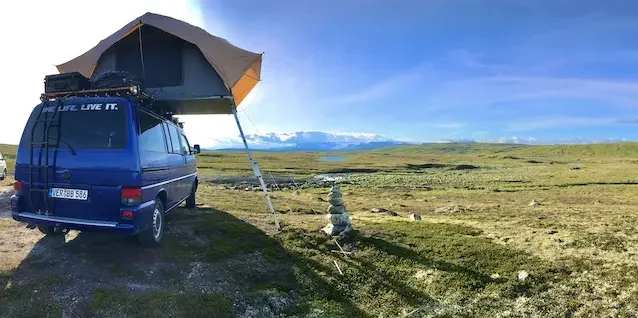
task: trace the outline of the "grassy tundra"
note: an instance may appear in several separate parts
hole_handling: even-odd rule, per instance
[[[638,309],[638,215],[635,210],[638,205],[638,143],[601,145],[563,146],[532,146],[469,144],[438,144],[346,153],[344,162],[326,162],[319,159],[326,153],[255,153],[267,181],[271,175],[296,177],[301,190],[287,189],[271,192],[284,231],[276,233],[260,191],[229,190],[229,186],[211,182],[202,183],[198,195],[198,209],[180,209],[170,216],[165,245],[155,250],[141,249],[131,239],[71,232],[66,238],[46,238],[10,220],[0,220],[0,317],[33,316],[196,316],[287,317],[392,317],[407,315],[411,317],[636,316]],[[337,245],[317,230],[325,225],[326,198],[329,187],[303,186],[303,179],[328,172],[349,174],[341,188],[356,231],[340,239],[340,245],[351,254],[339,254]],[[220,175],[249,175],[251,171],[243,152],[207,152],[197,158],[203,180],[211,180]],[[371,208],[384,208],[397,214],[372,214]],[[422,222],[409,221],[408,214],[421,213]],[[5,146],[0,148],[10,159],[13,147]],[[534,199],[541,205],[529,206]]]

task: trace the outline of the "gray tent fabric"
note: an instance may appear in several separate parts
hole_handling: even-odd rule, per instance
[[[57,67],[60,72],[79,72],[88,78],[94,78],[106,71],[126,71],[143,80],[147,92],[151,94],[155,100],[169,106],[175,114],[231,114],[233,106],[239,104],[254,87],[260,79],[262,54],[254,53],[234,46],[224,39],[211,35],[202,29],[173,18],[151,13],[146,13],[103,40],[87,52]]]

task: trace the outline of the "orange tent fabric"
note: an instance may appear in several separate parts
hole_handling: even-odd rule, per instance
[[[173,18],[153,13],[146,13],[128,24],[108,37],[102,40],[93,48],[81,55],[67,62],[56,66],[59,72],[71,72],[76,71],[89,78],[93,75],[98,61],[104,52],[116,43],[143,25],[150,25],[173,35],[197,46],[205,58],[222,79],[228,90],[232,93],[235,105],[239,105],[255,86],[259,82],[261,74],[262,54],[248,51],[233,45],[225,39],[211,35],[203,29]]]

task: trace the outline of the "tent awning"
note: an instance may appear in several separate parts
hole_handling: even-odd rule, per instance
[[[218,73],[227,89],[232,93],[235,105],[239,105],[255,86],[259,82],[261,74],[262,54],[248,51],[233,45],[224,39],[210,34],[203,29],[173,18],[153,13],[146,13],[128,24],[108,37],[102,40],[93,48],[81,55],[67,62],[56,66],[59,72],[78,72],[89,78],[93,75],[100,57],[112,46],[143,25],[149,25],[189,42],[197,47],[214,70]]]

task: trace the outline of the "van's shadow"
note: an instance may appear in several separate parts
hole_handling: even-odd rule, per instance
[[[32,297],[15,305],[26,312],[38,302],[53,302],[65,312],[69,310],[81,315],[94,315],[91,305],[96,290],[113,290],[123,292],[146,292],[169,291],[177,293],[209,293],[222,295],[233,303],[237,314],[242,314],[246,308],[285,312],[297,310],[296,305],[300,303],[300,285],[293,271],[293,263],[305,263],[290,256],[277,238],[270,237],[258,228],[226,212],[209,208],[177,209],[167,218],[168,224],[164,244],[158,248],[150,249],[139,246],[135,238],[94,232],[73,232],[64,236],[46,236],[37,242],[9,279],[14,285],[33,288],[43,281],[54,279],[56,283],[45,288],[40,287],[42,297]],[[358,317],[367,316],[350,302],[344,293],[328,283],[326,278],[311,272],[304,276],[314,281],[313,286],[320,286],[330,291],[331,295],[343,295],[335,299]],[[291,301],[291,305],[275,309],[266,294],[259,296],[264,292],[273,290]]]
[[[480,289],[488,284],[502,282],[475,270],[415,251],[384,237],[353,231],[353,247],[364,254],[377,255],[373,258],[357,256],[359,252],[348,258],[329,251],[337,248],[332,240],[321,233],[291,228],[274,237],[266,235],[262,230],[226,212],[210,208],[177,209],[170,217],[163,246],[151,250],[138,245],[135,238],[89,232],[41,238],[21,263],[11,279],[16,285],[39,284],[53,278],[57,285],[47,287],[47,292],[22,303],[22,311],[39,302],[56,300],[61,308],[72,306],[75,313],[91,316],[95,314],[91,305],[96,290],[114,290],[131,295],[154,292],[219,294],[230,300],[235,306],[235,313],[240,315],[250,308],[267,308],[284,312],[310,309],[303,306],[303,299],[322,300],[330,307],[339,307],[335,316],[368,317],[371,308],[391,312],[397,308],[383,308],[382,300],[375,298],[374,294],[393,294],[395,302],[414,308],[439,303],[423,290],[396,273],[391,264],[414,264],[421,268],[431,268],[469,278],[475,288]],[[267,295],[259,293],[267,290],[276,291],[279,296],[292,300],[290,308],[274,308]],[[346,275],[341,275],[333,264],[333,259],[337,259]],[[80,299],[74,303],[68,299]],[[107,306],[118,306],[116,302]]]

